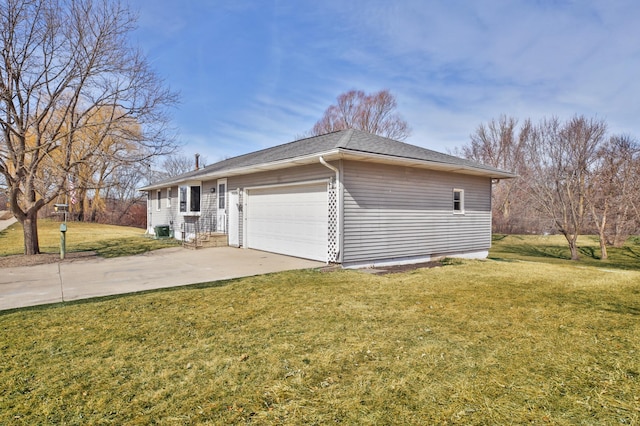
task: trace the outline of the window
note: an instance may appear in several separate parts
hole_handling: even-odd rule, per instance
[[[171,207],[171,206],[172,189],[168,188],[167,191],[167,201],[166,205],[167,207]]]
[[[190,189],[190,211],[193,212],[200,212],[200,203],[201,187],[199,186],[191,186]]]
[[[201,210],[201,185],[191,185],[189,186],[181,186],[178,188],[179,208],[180,213],[199,213]]]
[[[226,183],[219,183],[218,186],[218,209],[221,210],[225,210],[226,206]]]
[[[181,186],[179,189],[179,211],[182,212],[186,212],[187,210],[187,187]]]
[[[464,190],[460,189],[454,189],[453,192],[453,210],[454,214],[463,214],[464,212]]]
[[[161,209],[161,190],[157,190],[157,197],[156,195],[157,200],[157,204],[156,209],[159,210]]]

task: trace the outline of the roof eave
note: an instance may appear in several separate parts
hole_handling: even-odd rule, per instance
[[[172,181],[166,182],[159,184],[146,186],[138,189],[140,191],[146,191],[180,185],[181,183],[210,180],[220,178],[224,178],[247,174],[287,168],[294,166],[299,166],[317,163],[320,156],[330,161],[338,158],[339,151],[333,148],[332,150],[310,154],[302,156],[284,159],[266,163],[262,163],[254,165],[214,171],[182,179],[178,178]]]
[[[330,150],[271,162],[236,168],[219,170],[188,177],[180,178],[160,184],[146,186],[138,189],[142,191],[146,191],[169,187],[188,182],[210,180],[260,172],[275,170],[317,163],[319,157],[323,157],[326,161],[349,160],[396,165],[480,176],[496,179],[506,179],[517,178],[515,174],[500,170],[434,161],[424,160],[358,151],[340,148]]]
[[[518,177],[515,174],[500,170],[449,163],[388,155],[340,149],[340,159],[399,165],[434,170],[486,177],[494,179],[509,179]]]

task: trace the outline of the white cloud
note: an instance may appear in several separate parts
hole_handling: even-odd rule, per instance
[[[502,114],[536,119],[542,116],[584,114],[606,118],[612,130],[629,132],[640,137],[639,114],[640,70],[640,4],[633,1],[469,1],[428,2],[422,1],[327,0],[313,3],[203,2],[176,10],[174,2],[137,0],[145,9],[142,25],[158,40],[147,40],[170,83],[187,92],[177,119],[183,130],[183,140],[210,151],[210,161],[290,141],[296,135],[308,130],[340,93],[353,88],[371,91],[387,88],[398,96],[399,110],[415,131],[409,142],[442,151],[463,144],[478,125]]]

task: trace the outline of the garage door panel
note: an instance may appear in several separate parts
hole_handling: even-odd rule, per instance
[[[252,248],[322,261],[326,261],[327,253],[327,226],[328,220],[326,184],[322,184],[289,186],[248,190],[247,202],[247,247]]]

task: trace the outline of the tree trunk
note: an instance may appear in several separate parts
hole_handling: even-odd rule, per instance
[[[563,234],[565,237],[567,239],[571,254],[571,260],[574,261],[578,261],[579,259],[579,252],[577,244],[577,235]]]
[[[608,259],[608,255],[606,241],[604,234],[600,234],[600,242],[601,256],[601,260],[605,260]]]
[[[571,260],[574,261],[578,261],[579,259],[579,253],[576,241],[572,241],[569,241],[569,245],[571,254]]]
[[[615,221],[614,230],[614,234],[613,243],[614,247],[619,248],[623,247],[626,240],[628,236],[628,232],[626,232],[626,223],[628,216],[628,205],[625,205],[624,208],[619,207],[618,210]]]
[[[604,207],[601,214],[601,220],[598,219],[598,215],[594,206],[591,206],[591,210],[594,222],[598,231],[600,250],[601,248],[601,260],[605,260],[608,258],[607,247],[606,229],[608,212],[608,203],[605,199]]]
[[[39,246],[39,242],[37,228],[37,210],[32,212],[28,212],[22,223],[23,228],[24,242],[24,251],[25,255],[34,255],[40,253]]]

